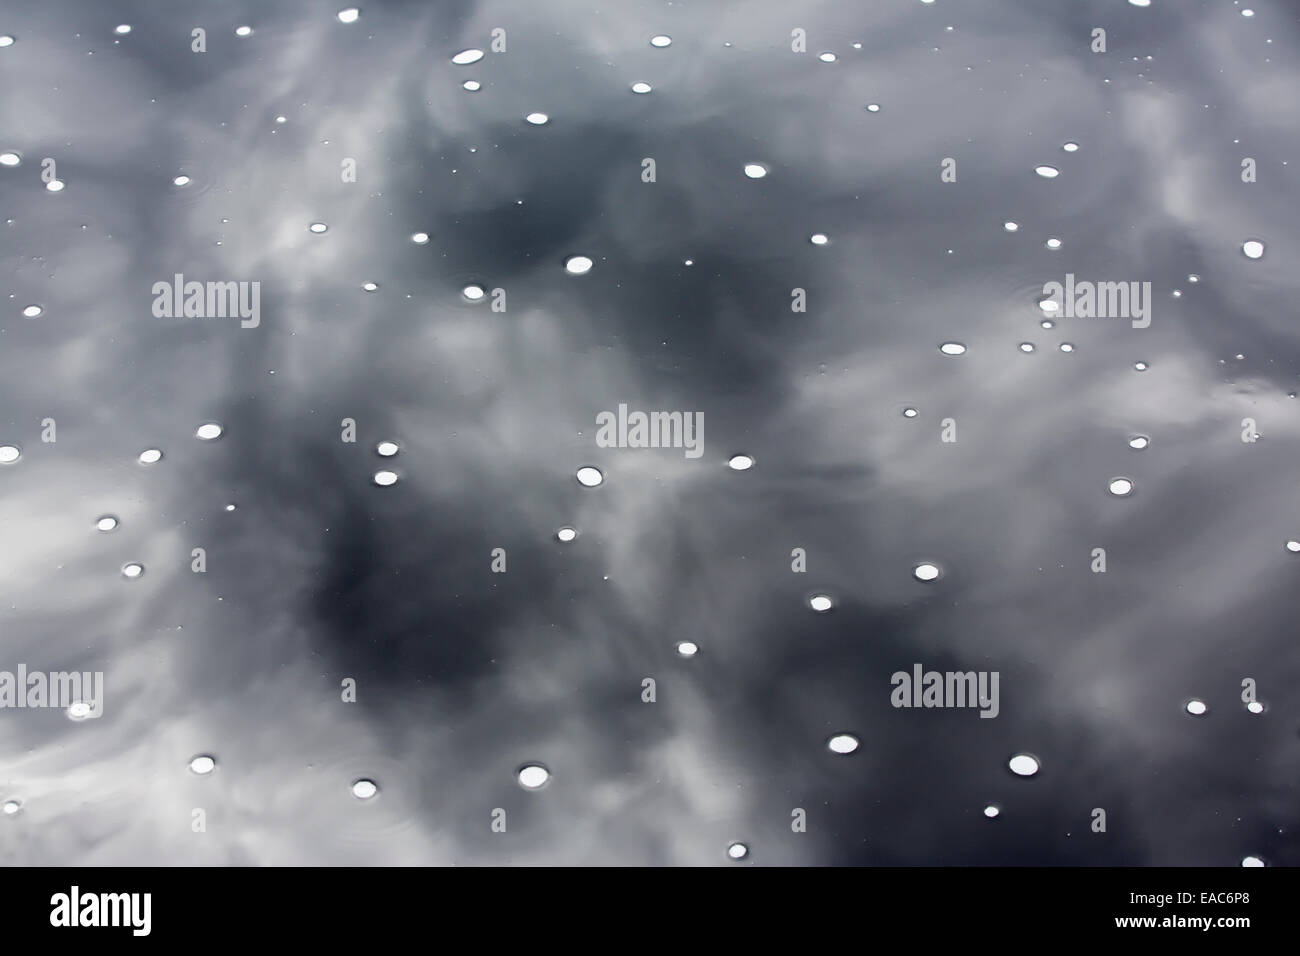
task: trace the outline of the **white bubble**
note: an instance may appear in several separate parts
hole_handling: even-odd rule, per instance
[[[53,192],[60,192],[65,188],[65,184],[62,180],[55,179],[46,184],[46,190]]]
[[[1246,8],[1240,11],[1241,16],[1249,18],[1254,16],[1254,9]]]
[[[1038,306],[1043,313],[1049,315],[1057,313],[1060,309],[1060,305],[1053,297],[1049,296],[1041,299],[1037,302]]]
[[[123,566],[122,571],[123,576],[129,579],[135,579],[140,577],[144,572],[144,568],[142,564],[132,562]]]
[[[385,440],[378,443],[376,447],[376,451],[380,456],[389,457],[396,455],[399,450],[399,446],[396,442]]]
[[[904,408],[902,411],[903,417],[914,418],[919,414],[917,409],[909,406]]]
[[[12,152],[4,152],[0,154],[0,165],[12,167],[20,165],[21,160],[19,154]]]
[[[1130,448],[1141,450],[1147,448],[1149,444],[1149,439],[1145,436],[1133,436],[1128,443]]]
[[[110,515],[106,515],[97,519],[96,524],[97,529],[102,532],[110,532],[117,528],[119,523],[117,518]]]
[[[15,37],[8,35],[0,35],[0,48],[7,47],[13,45],[15,41]]]
[[[837,58],[835,54],[831,52],[822,52],[818,58],[823,62],[828,63],[835,62]]]
[[[1241,862],[1241,867],[1264,867],[1265,864],[1262,858],[1253,855],[1244,857]]]
[[[1252,714],[1258,715],[1264,711],[1264,705],[1257,701],[1252,701],[1247,704],[1247,710]]]
[[[828,748],[834,753],[844,755],[852,753],[858,749],[860,741],[855,736],[848,734],[838,734],[830,738],[827,744]]]
[[[1076,152],[1079,148],[1079,144],[1072,142],[1066,142],[1062,147],[1063,150],[1067,152]]]
[[[391,486],[397,482],[398,476],[395,472],[387,470],[380,470],[373,475],[373,482],[377,485],[383,487]]]
[[[680,656],[689,658],[697,654],[699,649],[697,643],[690,641],[680,641],[676,646],[676,650]]]
[[[631,91],[636,94],[647,94],[651,92],[652,88],[650,84],[643,82],[636,82],[631,85]]]
[[[1038,165],[1035,169],[1036,174],[1044,178],[1054,178],[1059,175],[1059,170],[1055,167],[1048,165]]]
[[[0,464],[7,464],[17,461],[21,456],[21,451],[17,446],[9,445],[0,445]]]
[[[219,423],[213,422],[208,422],[200,425],[196,431],[196,437],[201,440],[208,441],[214,440],[220,437],[223,433],[223,428]]]
[[[200,775],[206,775],[210,773],[215,769],[216,763],[214,758],[209,755],[197,755],[190,760],[189,769],[194,773]]]
[[[1060,351],[1066,353],[1071,353],[1075,350],[1075,346],[1072,343],[1064,342],[1059,345]]]
[[[991,804],[984,808],[983,813],[986,818],[995,818],[1000,814],[1000,807]]]
[[[1062,244],[1060,238],[1049,238],[1045,244],[1048,249],[1056,250],[1060,248]]]
[[[314,222],[309,225],[309,231],[316,234],[321,234],[326,232],[328,228],[327,224],[320,222]]]
[[[1246,257],[1252,259],[1258,259],[1263,256],[1265,249],[1264,243],[1258,240],[1246,240],[1242,246],[1242,250]]]
[[[1288,540],[1286,544],[1287,550],[1293,553],[1300,553],[1300,541],[1294,540]]]
[[[1055,327],[1055,322],[1049,319],[1045,319],[1040,322],[1040,326],[1045,329],[1050,329]]]
[[[191,177],[182,174],[173,178],[172,183],[177,186],[187,186],[191,181]]]
[[[1008,232],[1016,232],[1019,228],[1019,224],[1013,221],[1004,222],[1004,230]]]
[[[74,721],[78,721],[86,719],[92,712],[91,705],[87,702],[78,700],[71,703],[67,710],[67,716]]]
[[[653,47],[660,48],[668,47],[672,42],[671,37],[664,35],[657,35],[650,38],[650,43]]]
[[[936,565],[929,563],[921,563],[914,567],[913,574],[918,580],[927,582],[932,581],[938,578],[940,574],[940,570]]]
[[[348,24],[356,22],[359,17],[360,12],[358,8],[346,8],[339,11],[336,16],[339,21],[343,23]]]
[[[534,125],[544,125],[549,122],[549,117],[547,114],[540,112],[532,112],[525,117],[527,122]]]
[[[817,233],[810,236],[810,242],[815,245],[826,245],[829,241],[827,234]]]
[[[367,281],[362,284],[363,291],[370,292],[374,292],[378,290],[380,286],[375,282],[371,281]]]
[[[815,594],[809,600],[809,605],[814,611],[821,612],[825,612],[831,609],[833,602],[829,595],[823,594]]]
[[[40,316],[43,312],[43,306],[32,304],[23,308],[23,314],[25,317],[32,318]]]
[[[119,35],[125,35],[130,33],[132,28],[130,24],[123,24],[116,26],[114,32]]]
[[[867,111],[874,113],[880,112],[881,108],[880,104],[876,103],[871,103],[865,107]]]
[[[242,25],[236,28],[235,33],[237,36],[244,37],[251,35],[253,31],[252,26]]]
[[[1111,480],[1108,485],[1108,489],[1111,495],[1123,497],[1132,493],[1134,486],[1133,482],[1129,479],[1122,477],[1118,477]]]
[[[1039,761],[1030,754],[1015,754],[1010,760],[1008,765],[1012,772],[1019,776],[1032,776],[1038,773],[1040,766]]]
[[[467,65],[475,63],[482,59],[485,54],[483,50],[471,48],[460,52],[453,56],[451,62],[457,65]]]
[[[1024,353],[1031,353],[1035,351],[1035,347],[1033,343],[1027,342],[1021,342],[1017,348]]]
[[[940,350],[943,354],[950,355],[960,355],[966,352],[966,345],[955,342],[948,342],[940,345]]]
[[[1193,698],[1188,701],[1185,706],[1186,712],[1194,716],[1199,716],[1204,715],[1207,711],[1207,705],[1200,699]]]
[[[1151,0],[1127,0],[1130,4],[1136,7],[1149,7]]]
[[[225,510],[228,512],[232,512],[238,509],[234,503],[230,503],[225,506]]]
[[[464,287],[461,294],[469,301],[480,301],[486,295],[486,291],[479,285],[472,284]]]
[[[283,124],[287,122],[287,117],[282,115],[275,116],[275,122],[278,124]]]
[[[1199,275],[1195,274],[1190,274],[1186,277],[1190,283],[1199,283],[1200,279]]]
[[[1134,364],[1134,369],[1138,371],[1146,371],[1149,367],[1148,363],[1143,361],[1139,361]]]
[[[351,791],[354,797],[359,799],[366,800],[373,798],[378,792],[378,786],[371,780],[363,778],[353,782],[351,786]]]
[[[755,163],[745,164],[743,170],[746,177],[753,179],[760,179],[765,177],[769,170],[763,165]]]
[[[466,80],[462,85],[465,90],[472,92],[477,91],[481,89],[481,83],[476,80]]]
[[[158,462],[163,456],[162,452],[158,449],[151,449],[143,450],[138,457],[138,461],[142,464],[152,464]]]
[[[576,470],[576,478],[584,487],[595,487],[600,485],[604,480],[604,475],[599,469],[592,466],[582,466]]]
[[[733,470],[740,471],[748,470],[754,466],[754,459],[750,456],[742,454],[738,454],[731,457],[728,461],[728,467]]]
[[[567,272],[572,275],[581,275],[585,274],[591,270],[593,266],[593,260],[586,256],[580,255],[575,255],[567,258],[564,263],[564,267]]]
[[[546,784],[551,776],[547,768],[539,764],[530,764],[524,766],[518,771],[517,778],[522,787],[534,790],[540,788]]]
[[[416,244],[427,244],[429,241],[429,234],[422,232],[418,232],[411,235],[411,241]]]
[[[6,815],[12,815],[17,813],[21,808],[21,802],[14,800],[9,800],[4,802],[3,807],[3,813]]]
[[[569,526],[565,526],[557,530],[556,535],[557,539],[562,542],[570,542],[576,539],[578,535],[577,530]]]
[[[749,851],[748,847],[742,843],[737,842],[729,845],[727,851],[729,858],[736,860],[744,859],[748,855]]]

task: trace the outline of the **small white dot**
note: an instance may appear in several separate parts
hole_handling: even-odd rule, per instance
[[[1017,754],[1011,758],[1008,765],[1012,772],[1019,776],[1032,776],[1038,773],[1040,766],[1039,761],[1033,756],[1026,754]]]
[[[1242,859],[1241,864],[1242,867],[1264,867],[1265,864],[1261,857],[1253,856],[1247,856]]]
[[[1263,704],[1257,701],[1252,701],[1247,704],[1247,710],[1252,714],[1257,715],[1263,713],[1265,709]]]
[[[378,290],[380,286],[375,282],[371,281],[367,281],[362,284],[362,289],[367,292],[374,292]]]
[[[199,755],[192,758],[189,765],[189,769],[196,774],[201,775],[206,775],[212,772],[215,768],[216,764],[214,758],[208,755]]]
[[[734,860],[740,860],[745,858],[749,852],[748,848],[745,844],[737,842],[729,845],[727,852],[729,857]]]
[[[309,225],[309,231],[315,234],[322,234],[326,232],[328,228],[327,224],[320,222],[314,222]]]
[[[995,805],[989,805],[984,808],[983,813],[986,818],[995,818],[1000,814],[1000,809]]]
[[[557,530],[556,535],[557,539],[562,542],[570,542],[576,539],[578,532],[573,527],[565,526]]]
[[[664,35],[657,35],[650,38],[650,43],[653,47],[660,48],[667,48],[672,42],[671,37]]]
[[[525,117],[526,121],[533,125],[544,125],[549,122],[549,117],[547,114],[539,112],[532,112]]]
[[[1287,550],[1293,553],[1300,553],[1300,541],[1294,540],[1288,540],[1286,544]]]
[[[214,440],[220,437],[223,433],[223,428],[219,423],[213,422],[208,422],[200,425],[196,431],[196,437],[201,440],[208,441]]]
[[[964,354],[967,350],[964,344],[953,342],[940,344],[940,350],[943,354],[950,355],[959,355]]]
[[[353,23],[357,21],[360,12],[358,8],[346,8],[337,12],[337,19],[341,22],[347,24]]]
[[[1035,169],[1036,174],[1043,178],[1056,178],[1059,174],[1059,170],[1055,167],[1048,165],[1038,165]]]
[[[138,461],[142,464],[152,464],[158,462],[163,456],[161,451],[157,449],[146,449],[139,454]]]
[[[115,530],[118,526],[119,522],[115,517],[106,515],[97,519],[96,524],[97,529],[102,532],[109,532]]]
[[[1072,343],[1064,342],[1059,345],[1060,351],[1066,353],[1071,353],[1075,351],[1075,347]]]
[[[376,447],[376,451],[380,456],[389,457],[396,455],[399,450],[399,445],[395,442],[386,440],[378,443]]]
[[[391,486],[397,482],[398,476],[394,471],[382,470],[375,473],[373,480],[376,485],[383,487]]]
[[[830,610],[833,605],[833,601],[828,595],[822,594],[815,594],[809,600],[809,605],[815,611],[821,613]]]
[[[818,246],[826,245],[829,241],[827,234],[818,233],[812,235],[810,238],[810,242],[815,245],[820,245]]]
[[[13,45],[15,41],[14,37],[8,35],[0,36],[0,48],[7,47]]]
[[[21,157],[16,152],[4,152],[0,154],[0,165],[11,167],[18,166],[21,161]]]
[[[876,103],[871,103],[866,106],[866,110],[873,113],[877,113],[880,112],[881,108],[880,104]]]
[[[371,780],[362,778],[354,781],[350,788],[352,793],[357,799],[367,800],[375,796],[378,792],[378,786]]]
[[[914,576],[921,581],[927,582],[932,581],[938,578],[940,574],[940,570],[936,565],[928,563],[917,564],[913,571]]]
[[[172,181],[175,186],[187,186],[191,181],[191,177],[182,174],[174,177]]]
[[[593,266],[593,260],[586,256],[580,255],[569,256],[565,261],[564,265],[565,271],[572,275],[581,275],[585,274],[591,270]]]
[[[1207,711],[1207,705],[1200,699],[1193,698],[1186,703],[1185,708],[1188,713],[1194,716],[1199,716],[1204,715]]]
[[[550,771],[540,764],[531,764],[523,767],[518,771],[517,778],[522,787],[532,790],[539,789],[547,783],[550,777]]]
[[[1076,152],[1079,148],[1079,144],[1072,142],[1068,142],[1062,145],[1062,149],[1067,152]]]
[[[67,716],[74,721],[78,721],[86,719],[90,714],[92,710],[90,704],[84,701],[74,701],[69,706],[67,710]]]
[[[237,36],[244,37],[251,35],[253,31],[252,26],[242,25],[236,28],[235,33]]]
[[[24,307],[23,314],[25,317],[32,318],[40,316],[43,312],[43,308],[39,305],[32,304]]]
[[[429,237],[428,233],[418,232],[411,235],[411,241],[416,244],[427,244],[429,241]]]
[[[462,294],[468,301],[479,301],[483,299],[487,292],[482,287],[477,285],[468,285],[462,289]]]
[[[62,180],[55,179],[46,184],[46,190],[53,192],[60,192],[65,188],[65,184]]]
[[[1035,351],[1035,346],[1029,342],[1022,342],[1018,347],[1021,352],[1026,353],[1031,353]]]
[[[847,734],[839,734],[830,738],[827,744],[828,748],[833,752],[837,754],[846,755],[852,753],[858,749],[859,745],[859,741],[855,736]]]
[[[132,29],[131,25],[125,24],[116,26],[114,32],[119,35],[125,35],[130,33]]]
[[[699,649],[697,643],[690,641],[681,641],[676,646],[676,650],[680,656],[690,658],[697,654]]]
[[[18,813],[21,808],[21,803],[15,800],[9,800],[4,802],[3,807],[3,813],[6,815],[12,815]]]
[[[831,63],[836,61],[836,55],[831,52],[824,52],[819,55],[819,60],[826,63]]]
[[[576,476],[577,480],[585,487],[595,487],[600,485],[604,480],[604,475],[600,470],[592,466],[583,466],[577,469]]]
[[[1112,479],[1109,483],[1108,490],[1112,495],[1121,497],[1126,496],[1132,493],[1134,486],[1132,480],[1122,477]]]
[[[484,55],[484,51],[477,49],[468,49],[458,53],[452,57],[452,63],[456,65],[469,65],[477,62],[482,59]]]
[[[756,163],[750,163],[743,166],[743,171],[746,177],[753,179],[760,179],[765,177],[769,171],[764,165]]]
[[[9,445],[0,445],[0,464],[7,464],[17,461],[21,456],[21,451],[17,446]]]
[[[1049,238],[1045,244],[1048,249],[1055,250],[1061,248],[1061,240],[1057,238]]]
[[[481,83],[476,80],[466,80],[462,85],[465,90],[472,92],[477,91],[481,89]]]
[[[636,94],[647,94],[651,92],[652,88],[650,84],[643,82],[636,82],[631,85],[632,92]]]
[[[1261,241],[1255,240],[1248,240],[1242,244],[1242,251],[1246,257],[1254,260],[1260,258],[1264,255],[1265,247]]]
[[[129,579],[139,578],[144,572],[144,566],[138,563],[129,563],[123,566],[122,571],[123,576]]]
[[[733,470],[740,471],[748,470],[754,466],[754,459],[750,456],[742,454],[738,454],[731,457],[728,462],[728,467]]]
[[[1012,221],[1008,221],[1004,223],[1004,230],[1008,232],[1016,232],[1019,228],[1018,223]]]
[[[1130,448],[1137,450],[1142,450],[1148,447],[1149,443],[1149,439],[1145,436],[1135,436],[1128,441],[1128,443]]]

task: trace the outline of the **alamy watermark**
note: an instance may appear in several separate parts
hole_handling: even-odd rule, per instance
[[[19,664],[16,672],[0,671],[0,708],[43,708],[67,710],[69,718],[78,719],[98,718],[103,715],[104,697],[103,692],[104,672],[29,672],[25,664]]]
[[[975,671],[953,672],[923,671],[923,664],[915,663],[911,673],[899,671],[891,675],[891,705],[896,708],[949,708],[980,707],[980,718],[995,718],[1000,711],[999,698],[1000,672]]]
[[[1113,318],[1130,319],[1133,328],[1148,328],[1151,321],[1151,282],[1126,281],[1114,282],[1095,282],[1076,279],[1074,273],[1067,273],[1064,283],[1051,281],[1044,284],[1042,291],[1046,298],[1040,301],[1040,308],[1049,313],[1062,315],[1067,318]]]
[[[597,431],[596,442],[600,448],[682,448],[687,459],[699,458],[703,453],[703,412],[658,411],[648,412],[629,410],[627,404],[619,404],[617,412],[601,411],[596,416]]]
[[[185,281],[183,274],[175,274],[172,282],[160,281],[153,284],[152,291],[154,298],[152,310],[154,316],[160,318],[217,318],[238,317],[242,328],[256,328],[260,323],[260,281]]]

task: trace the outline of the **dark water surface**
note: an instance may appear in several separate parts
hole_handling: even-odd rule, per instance
[[[0,465],[0,670],[103,672],[102,716],[61,708],[0,710],[0,860],[12,864],[722,864],[741,842],[745,864],[1294,864],[1300,861],[1300,552],[1300,317],[1297,313],[1300,15],[1293,3],[1092,2],[370,2],[347,24],[338,4],[7,2],[0,19],[0,149],[19,161],[0,170],[0,441],[21,455]],[[703,413],[703,450],[599,447],[597,415],[619,408]],[[893,707],[891,674],[923,670],[998,672],[998,710]],[[1043,313],[1043,284],[1079,280],[1150,283],[1150,324]],[[154,315],[154,284],[185,280],[260,283],[260,321]],[[551,772],[535,792],[516,780],[528,763]],[[1040,761],[1032,778],[1008,769],[1017,753]],[[574,478],[583,465],[605,474],[591,489]],[[827,745],[843,733],[860,742],[848,755]],[[580,277],[563,266],[575,254],[594,262]],[[41,181],[47,156],[64,190]]]

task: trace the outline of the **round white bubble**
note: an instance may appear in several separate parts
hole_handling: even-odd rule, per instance
[[[995,805],[989,805],[984,808],[983,813],[986,818],[995,818],[1000,814],[1000,809]]]
[[[540,764],[530,764],[521,768],[518,772],[517,778],[520,785],[526,789],[534,790],[540,788],[546,784],[551,776],[549,770]]]
[[[852,753],[858,749],[860,742],[855,736],[848,734],[839,734],[831,737],[827,743],[828,748],[834,753],[844,755]]]
[[[253,27],[246,25],[242,25],[236,28],[235,33],[237,36],[244,37],[251,35],[253,32]]]
[[[194,773],[200,775],[206,775],[211,773],[215,769],[216,763],[214,758],[209,755],[197,755],[189,762],[189,769]]]
[[[664,35],[657,35],[650,38],[650,43],[653,47],[660,48],[668,47],[672,42],[671,37]]]
[[[817,233],[810,236],[810,242],[815,245],[822,246],[828,244],[829,240],[827,234]]]
[[[1010,760],[1008,765],[1012,772],[1019,776],[1032,776],[1038,773],[1040,766],[1039,761],[1030,754],[1015,754]]]
[[[1038,165],[1035,169],[1036,174],[1044,178],[1056,178],[1059,174],[1059,170],[1055,167],[1048,165]]]
[[[1208,709],[1206,704],[1200,699],[1193,698],[1185,703],[1185,708],[1188,713],[1194,716],[1200,716],[1205,714]]]
[[[21,160],[19,154],[12,152],[4,152],[0,154],[0,165],[12,167],[20,165]]]
[[[213,422],[208,422],[200,425],[196,431],[196,437],[201,440],[208,441],[214,440],[220,437],[223,433],[223,428],[219,423]]]
[[[737,842],[729,845],[727,851],[728,857],[734,860],[739,860],[743,859],[747,856],[749,851],[747,845]]]
[[[692,657],[697,654],[699,649],[697,643],[690,641],[680,641],[676,646],[677,653],[683,657]]]
[[[484,51],[472,48],[461,51],[452,57],[451,62],[457,65],[469,65],[477,62],[485,56]]]
[[[8,464],[17,461],[21,456],[21,451],[17,446],[11,445],[0,445],[0,464]]]
[[[1134,488],[1134,484],[1130,479],[1123,477],[1118,477],[1112,479],[1108,484],[1108,490],[1110,494],[1121,497],[1130,495]]]
[[[327,224],[320,222],[313,222],[308,226],[309,231],[315,234],[322,234],[326,232],[328,228]]]
[[[1247,704],[1246,709],[1252,714],[1257,715],[1263,713],[1265,708],[1263,704],[1257,701],[1252,701]]]
[[[832,599],[827,594],[815,594],[809,600],[809,606],[815,611],[820,613],[829,611],[833,605]]]
[[[46,188],[48,191],[55,192],[60,192],[65,188],[65,184],[62,180],[55,179],[46,184]]]
[[[339,21],[346,24],[354,23],[358,20],[360,12],[358,8],[346,8],[339,11],[336,16]]]
[[[429,241],[429,234],[422,232],[418,232],[411,235],[411,241],[416,244],[427,244]]]
[[[140,577],[144,572],[144,568],[142,564],[132,562],[123,566],[122,571],[123,576],[129,579],[135,579]]]
[[[1264,243],[1258,240],[1248,240],[1242,244],[1242,251],[1247,258],[1252,259],[1260,259],[1264,254],[1265,248]]]
[[[948,342],[940,345],[940,350],[943,354],[950,355],[961,355],[967,351],[966,345],[955,342]]]
[[[918,580],[926,582],[932,581],[938,578],[940,574],[940,570],[936,565],[929,563],[920,563],[913,570],[914,577]]]
[[[556,536],[559,541],[567,543],[575,540],[578,535],[577,530],[569,526],[565,526],[557,530]]]
[[[594,264],[592,259],[586,256],[580,255],[575,255],[567,258],[564,263],[564,267],[567,272],[572,275],[581,275],[585,274],[591,270]]]
[[[481,83],[476,80],[466,80],[462,85],[465,90],[472,92],[477,91],[481,89]]]
[[[486,293],[483,287],[472,284],[463,288],[462,294],[468,301],[479,301],[483,299]]]
[[[132,29],[131,25],[127,24],[122,24],[117,26],[116,25],[114,32],[119,35],[125,35],[130,33]]]
[[[549,122],[549,116],[541,112],[533,112],[528,114],[525,118],[527,122],[533,125],[544,125]]]
[[[1019,228],[1019,224],[1013,221],[1008,221],[1004,223],[1004,230],[1008,232],[1016,232]]]
[[[385,440],[378,443],[376,447],[376,451],[380,456],[389,457],[396,455],[399,450],[399,446],[396,442]]]
[[[595,487],[601,484],[604,479],[603,473],[597,468],[593,466],[582,466],[576,470],[576,477],[580,484],[586,487]]]
[[[161,450],[152,448],[142,451],[138,457],[138,461],[142,464],[152,464],[160,461],[163,456]]]
[[[1241,862],[1241,867],[1263,867],[1266,865],[1261,857],[1251,855],[1243,858]]]
[[[116,529],[119,523],[116,517],[110,515],[106,515],[96,519],[96,528],[102,532],[110,532]]]
[[[383,487],[391,486],[397,482],[398,476],[395,472],[387,470],[382,470],[375,473],[373,477],[373,482],[377,485]]]
[[[353,782],[351,786],[351,792],[356,799],[367,800],[373,798],[378,792],[378,788],[373,780],[362,778]]]
[[[647,94],[651,92],[652,88],[650,84],[643,82],[636,82],[631,85],[631,91],[636,94]]]
[[[40,316],[44,311],[42,306],[34,304],[24,307],[22,314],[28,318],[32,318]]]
[[[728,461],[728,467],[733,470],[738,471],[743,471],[748,470],[754,466],[754,459],[750,456],[742,454],[738,454],[731,457]]]
[[[755,163],[745,164],[743,168],[744,175],[752,179],[760,179],[765,177],[769,170],[763,165]]]

